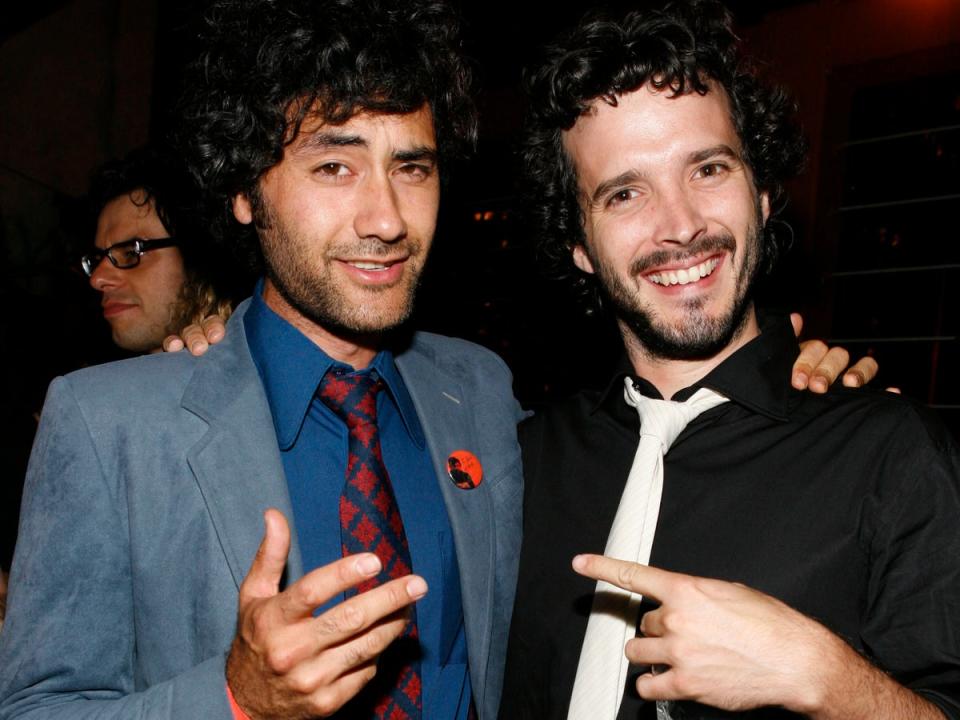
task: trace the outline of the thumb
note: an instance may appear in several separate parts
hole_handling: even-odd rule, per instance
[[[278,593],[280,580],[285,567],[290,545],[290,530],[286,519],[282,513],[270,507],[264,514],[265,529],[264,536],[249,571],[240,588],[241,605],[246,600],[271,597]]]
[[[797,338],[799,338],[802,331],[803,325],[803,320],[802,316],[798,313],[790,313],[790,320],[793,327],[794,333]]]

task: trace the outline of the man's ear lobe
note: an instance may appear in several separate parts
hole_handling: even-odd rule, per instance
[[[253,220],[252,206],[249,199],[245,193],[239,193],[233,197],[232,204],[232,208],[234,216],[240,224],[249,225]]]
[[[572,252],[573,261],[577,268],[588,274],[595,274],[594,266],[582,244],[579,244],[573,247]]]

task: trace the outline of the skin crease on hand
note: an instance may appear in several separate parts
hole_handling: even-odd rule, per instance
[[[375,554],[353,555],[314,570],[280,592],[279,586],[290,545],[290,529],[282,513],[271,508],[265,512],[265,535],[249,572],[240,588],[238,630],[227,660],[226,673],[229,687],[244,690],[242,701],[234,690],[235,700],[251,718],[308,718],[331,715],[352,697],[376,674],[376,658],[403,630],[407,622],[406,608],[427,593],[426,582],[418,576],[405,576],[355,596],[315,618],[312,613],[317,606],[379,572],[381,565]]]
[[[573,569],[581,575],[613,584],[659,602],[661,606],[645,614],[640,625],[642,636],[628,642],[624,651],[632,664],[666,666],[666,671],[641,675],[636,682],[639,695],[650,700],[687,699],[735,712],[774,704],[818,720],[870,720],[911,718],[917,720],[942,720],[943,715],[937,708],[887,677],[821,624],[772,597],[737,583],[695,577],[595,555],[578,555],[572,560]]]

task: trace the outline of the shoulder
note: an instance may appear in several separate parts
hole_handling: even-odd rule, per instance
[[[69,391],[81,405],[109,408],[117,412],[132,408],[150,408],[174,399],[179,400],[184,388],[191,378],[199,360],[188,353],[162,353],[132,358],[81,369],[60,378],[51,386],[51,393]]]
[[[906,446],[946,452],[956,452],[956,442],[938,415],[921,403],[909,397],[876,389],[835,387],[826,394],[818,395],[808,392],[798,393],[793,415],[798,422],[828,425],[841,434],[866,436],[876,441],[894,446]]]
[[[960,507],[960,448],[944,424],[934,412],[910,398],[871,389],[836,389],[823,396],[799,398],[797,412],[791,414],[791,437],[796,438],[800,449],[808,448],[810,457],[820,458],[822,473],[855,488],[870,521],[863,526],[877,528],[892,525],[896,518],[943,512],[949,507],[952,513]]]
[[[459,338],[426,332],[416,332],[405,352],[418,353],[439,365],[454,368],[469,369],[479,367],[509,374],[509,369],[500,356],[488,349],[475,343]]]
[[[530,441],[544,438],[559,434],[564,435],[579,428],[585,428],[592,425],[614,422],[609,412],[603,412],[600,408],[602,393],[597,390],[580,390],[572,395],[532,407],[533,414],[520,424],[520,436],[523,441]]]
[[[494,352],[465,340],[428,333],[415,333],[408,344],[395,355],[398,367],[412,393],[427,393],[446,384],[465,397],[475,416],[479,428],[491,423],[502,424],[507,417],[515,440],[515,424],[524,416],[514,396],[512,374],[503,360]]]
[[[423,332],[419,332],[414,334],[408,346],[397,355],[399,363],[416,366],[425,371],[435,369],[449,374],[465,385],[482,385],[487,392],[504,392],[513,397],[512,386],[512,373],[504,361],[494,352],[477,344],[458,338]]]

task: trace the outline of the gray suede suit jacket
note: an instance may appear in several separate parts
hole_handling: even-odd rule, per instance
[[[0,634],[0,718],[231,718],[225,694],[224,663],[235,629],[238,590],[263,535],[262,511],[275,506],[294,522],[269,406],[245,340],[242,305],[231,321],[226,340],[199,359],[186,354],[156,355],[85,369],[52,382],[28,470],[17,551],[12,572],[7,622]],[[406,348],[396,351],[396,362],[414,400],[428,442],[453,529],[460,573],[471,678],[480,718],[495,718],[499,701],[509,618],[513,601],[521,528],[521,461],[515,433],[520,410],[512,394],[510,372],[497,356],[465,341],[418,333]],[[474,490],[459,490],[446,476],[446,458],[458,448],[473,451],[483,464],[484,481]],[[303,573],[295,532],[285,581],[296,580]]]

